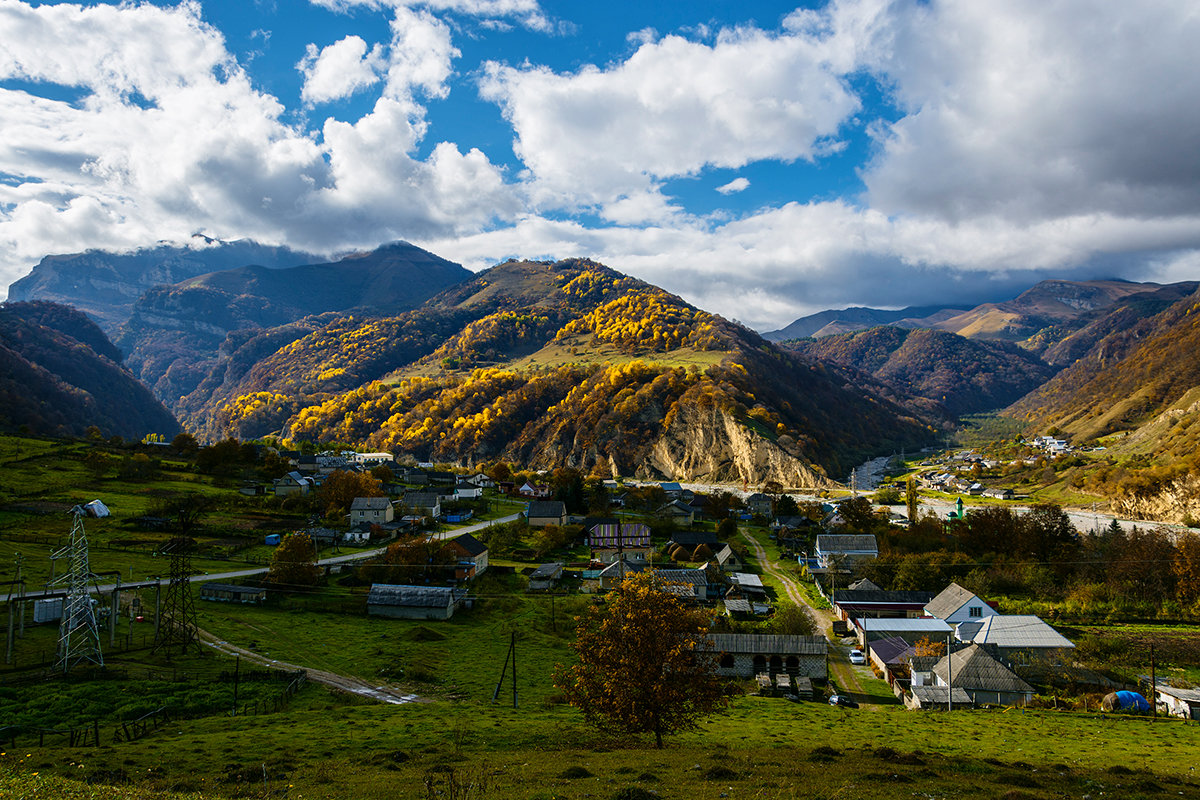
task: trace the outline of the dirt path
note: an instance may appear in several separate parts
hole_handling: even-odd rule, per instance
[[[417,702],[431,702],[426,699],[385,684],[377,685],[365,682],[360,679],[267,658],[261,655],[219,639],[206,631],[199,630],[199,638],[205,645],[227,655],[237,655],[253,663],[272,669],[291,671],[304,670],[309,680],[334,689],[388,704],[396,705]]]
[[[780,569],[779,565],[768,557],[766,550],[756,538],[747,531],[743,530],[742,534],[750,546],[763,569],[783,586],[788,597],[800,607],[806,609],[816,622],[818,628],[829,641],[829,665],[832,676],[841,690],[851,694],[862,703],[870,704],[869,695],[864,691],[854,666],[850,664],[847,650],[836,640],[831,637],[832,624],[835,618],[832,610],[815,608],[793,578]]]

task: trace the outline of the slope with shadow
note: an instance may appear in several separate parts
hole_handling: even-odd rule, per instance
[[[1159,304],[1149,302],[1140,309],[1124,304],[1113,309],[1110,314],[1093,322],[1083,337],[1091,343],[1086,352],[1054,378],[1011,406],[1006,413],[1029,422],[1031,429],[1044,430],[1055,427],[1081,442],[1116,431],[1135,429],[1169,409],[1200,384],[1200,316],[1200,291],[1196,291],[1147,317]]]
[[[80,436],[93,424],[105,434],[139,439],[149,432],[171,436],[180,430],[176,420],[135,377],[120,365],[119,353],[90,318],[73,308],[45,302],[9,302],[0,307],[0,428],[11,431],[25,427],[38,434]]]
[[[473,277],[465,268],[402,241],[328,263],[273,270],[250,266],[203,275],[148,291],[135,304],[130,320],[123,325],[118,343],[127,354],[130,367],[165,401],[182,412],[181,399],[201,386],[214,372],[238,367],[228,363],[235,350],[256,337],[242,332],[275,331],[264,340],[278,348],[322,325],[321,314],[392,314],[414,308],[447,287]],[[268,346],[261,340],[254,343],[257,352]]]
[[[120,326],[127,321],[138,298],[155,286],[175,283],[206,273],[254,264],[273,269],[316,263],[326,259],[320,256],[283,247],[264,245],[248,240],[221,242],[195,236],[193,246],[163,245],[124,253],[90,250],[82,253],[46,256],[25,276],[9,286],[9,299],[15,301],[44,300],[76,307],[91,316],[110,337],[115,337]]]
[[[952,333],[936,330],[906,330],[891,326],[883,326],[865,331],[787,342],[780,345],[823,362],[830,362],[858,369],[894,387],[903,395],[914,395],[939,405],[954,417],[1003,408],[1037,387],[1054,375],[1057,369],[1016,345],[1004,342],[973,341]]]
[[[590,261],[574,259],[557,262],[506,262],[438,295],[419,309],[388,319],[338,319],[287,345],[246,371],[222,404],[216,392],[188,420],[212,437],[226,433],[259,434],[278,428],[287,439],[356,442],[434,460],[473,464],[500,458],[539,468],[570,466],[596,473],[757,482],[771,476],[790,485],[819,485],[879,450],[915,443],[929,435],[925,423],[822,366],[782,352],[749,330],[690,306],[674,295]]]

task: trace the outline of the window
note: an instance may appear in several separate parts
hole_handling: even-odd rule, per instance
[[[975,618],[982,617],[983,613],[982,611],[982,607],[976,606],[970,606],[968,612],[970,617]]]

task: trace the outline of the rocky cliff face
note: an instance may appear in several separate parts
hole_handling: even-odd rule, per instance
[[[740,422],[728,411],[715,407],[705,408],[683,407],[675,414],[661,438],[656,441],[637,471],[638,477],[668,476],[680,481],[703,482],[740,482],[756,486],[774,479],[789,487],[827,487],[833,484],[816,468],[786,451],[787,441],[770,441]]]
[[[1116,515],[1133,519],[1159,520],[1181,524],[1185,524],[1200,519],[1200,477],[1193,475],[1185,475],[1170,481],[1153,494],[1124,495],[1113,500],[1112,507]]]

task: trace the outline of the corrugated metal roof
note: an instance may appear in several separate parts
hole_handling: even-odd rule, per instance
[[[454,590],[449,587],[373,584],[368,597],[368,605],[380,605],[414,607],[448,607],[455,598]]]
[[[1190,689],[1173,687],[1158,682],[1157,687],[1158,693],[1167,695],[1189,703],[1200,703],[1200,689]]]
[[[861,630],[865,625],[867,631],[873,633],[887,632],[904,633],[909,632],[927,634],[939,634],[944,638],[951,630],[950,626],[940,619],[922,618],[918,619],[890,618],[855,618],[855,625]]]
[[[877,544],[875,535],[853,534],[823,534],[816,537],[816,548],[824,553],[835,552],[877,552]]]
[[[821,636],[750,634],[709,634],[708,638],[715,651],[733,654],[741,653],[791,655],[825,655],[827,651],[827,641]]]
[[[756,574],[750,573],[734,572],[731,576],[734,582],[740,586],[747,589],[757,589],[762,590],[764,587],[760,576]]]
[[[910,686],[911,693],[924,705],[947,704],[947,693],[949,689],[952,697],[952,703],[959,704],[971,704],[972,700],[965,690],[957,686],[953,687],[921,685]]]
[[[666,583],[687,583],[695,585],[702,585],[707,586],[708,582],[706,571],[702,569],[659,569],[654,572],[655,578],[661,582]]]
[[[984,619],[978,631],[970,640],[982,644],[991,644],[1005,648],[1073,648],[1074,644],[1057,632],[1049,625],[1035,615],[994,615]]]
[[[904,604],[924,607],[933,597],[933,593],[929,592],[852,589],[838,590],[836,598],[838,606],[876,604]]]
[[[1032,687],[985,652],[977,645],[973,644],[968,647],[940,659],[934,667],[933,672],[943,681],[952,686],[994,692],[1032,693]]]

